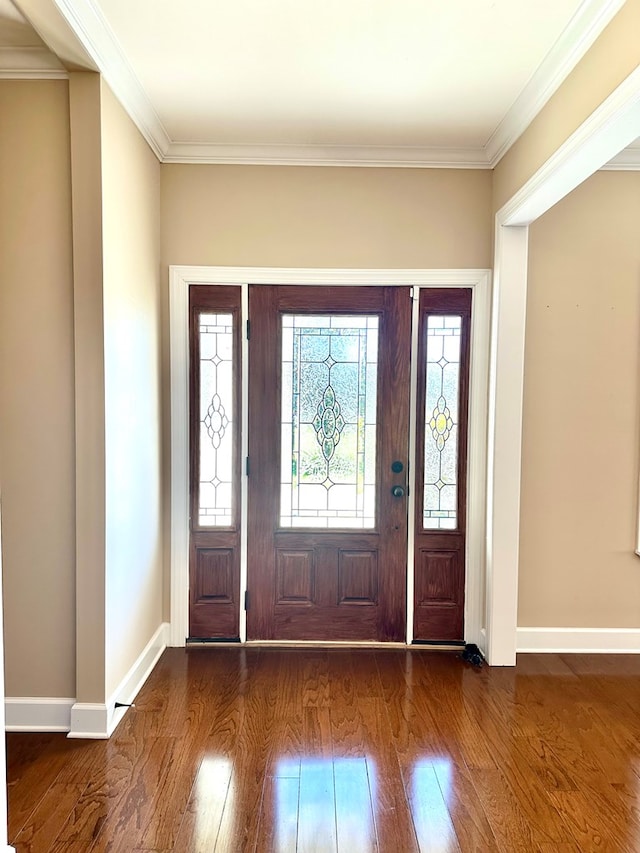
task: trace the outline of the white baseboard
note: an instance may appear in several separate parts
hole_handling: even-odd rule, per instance
[[[71,725],[71,710],[75,702],[75,698],[37,697],[5,697],[5,730],[13,732],[69,732]]]
[[[108,705],[117,702],[131,704],[155,666],[158,660],[168,645],[170,634],[170,623],[162,623],[136,661],[121,681],[108,701]]]
[[[168,644],[170,627],[168,623],[162,623],[138,658],[105,703],[75,703],[71,711],[71,726],[68,738],[108,739],[126,713],[127,707],[116,708],[116,703],[131,704],[145,682]]]
[[[560,628],[518,627],[517,632],[517,652],[558,653],[640,653],[640,629],[626,628]]]
[[[68,738],[105,739],[109,738],[109,717],[107,705],[103,703],[75,703],[71,710],[71,723]]]
[[[145,648],[106,703],[79,703],[73,698],[43,697],[5,697],[5,729],[12,732],[66,732],[70,738],[106,739],[110,736],[126,712],[126,708],[115,708],[116,702],[130,704],[148,677],[168,643],[169,635],[169,623],[162,623]]]

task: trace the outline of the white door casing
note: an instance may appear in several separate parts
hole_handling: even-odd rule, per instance
[[[188,630],[188,339],[188,290],[191,285],[240,285],[243,291],[242,298],[243,312],[246,318],[248,284],[299,284],[312,286],[370,284],[409,287],[465,287],[473,290],[468,471],[467,573],[465,615],[466,639],[483,646],[484,620],[482,612],[485,549],[486,441],[490,315],[490,276],[488,270],[373,270],[242,268],[176,266],[170,268],[171,393],[171,644],[178,646],[184,645]],[[413,547],[411,531],[408,546],[407,588],[407,642],[412,641],[413,605]],[[246,478],[243,474],[242,488],[241,601],[246,587]],[[247,432],[246,428],[247,344],[245,339],[243,346],[243,454],[246,455]],[[245,613],[240,611],[240,638],[246,638]],[[412,414],[411,450],[415,452],[415,410]],[[415,404],[415,370],[412,374],[412,399]]]

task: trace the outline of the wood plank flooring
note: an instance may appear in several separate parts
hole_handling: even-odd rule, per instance
[[[109,853],[244,851],[439,853],[474,851],[478,853],[590,853],[594,851],[640,851],[640,656],[522,655],[515,669],[471,668],[457,654],[407,650],[237,648],[168,649],[110,741],[71,741],[58,734],[8,734],[9,836],[19,853]]]

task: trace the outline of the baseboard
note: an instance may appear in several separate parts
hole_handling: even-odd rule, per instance
[[[169,637],[169,623],[162,623],[138,658],[105,703],[75,703],[71,711],[71,727],[68,738],[108,739],[126,713],[127,707],[116,708],[116,702],[128,705],[132,702],[153,669],[159,658],[167,646]]]
[[[71,709],[76,701],[72,698],[38,697],[5,697],[5,730],[12,732],[68,732],[71,727]]]
[[[517,631],[517,652],[522,653],[530,652],[545,653],[640,653],[640,629],[626,628],[552,628],[519,627]]]
[[[132,702],[152,671],[161,655],[168,646],[170,635],[170,623],[162,623],[136,661],[113,692],[107,703],[113,705],[117,702],[128,704]]]
[[[116,708],[116,704],[130,705],[149,676],[169,641],[169,622],[163,622],[138,657],[136,661],[110,696],[105,704],[77,702],[71,710],[71,729],[66,737],[75,738],[90,738],[94,740],[105,740],[111,736],[127,711],[126,707]]]

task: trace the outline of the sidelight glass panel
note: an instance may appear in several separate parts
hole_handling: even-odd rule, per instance
[[[423,529],[457,529],[457,512],[458,486],[457,480],[458,462],[458,425],[461,330],[461,316],[429,316],[427,328],[424,476]]]
[[[284,315],[282,319],[282,410],[280,523],[282,527],[355,528],[373,528],[375,524],[375,501],[378,317],[359,315]]]
[[[232,525],[233,437],[234,428],[233,419],[234,404],[233,393],[233,314],[200,314],[199,323],[200,367],[200,439],[198,524],[202,527],[228,527]]]

